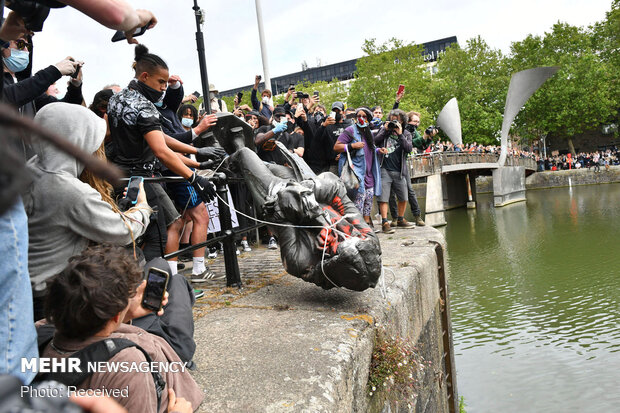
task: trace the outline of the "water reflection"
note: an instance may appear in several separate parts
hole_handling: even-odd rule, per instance
[[[528,191],[528,202],[494,209],[491,197],[480,197],[477,210],[458,209],[447,213],[447,225],[444,230],[448,245],[452,314],[459,390],[469,405],[468,412],[512,411],[519,412],[544,411],[617,411],[620,395],[615,382],[620,370],[620,273],[618,256],[620,241],[620,184]]]

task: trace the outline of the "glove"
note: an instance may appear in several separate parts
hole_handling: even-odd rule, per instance
[[[206,157],[210,159],[220,159],[226,156],[227,154],[225,150],[223,148],[219,147],[199,147],[201,148],[197,148],[197,155],[205,156]]]
[[[201,170],[206,169],[210,169],[216,165],[217,163],[217,161],[213,160],[208,160],[204,162],[201,162],[198,168],[199,169]]]
[[[196,175],[194,172],[188,181],[196,191],[203,201],[207,203],[215,199],[216,193],[214,186],[203,176]]]
[[[67,60],[69,59],[65,59],[54,65],[59,71],[60,71],[61,75],[69,75],[74,73],[78,64],[78,62]]]
[[[273,133],[279,133],[287,130],[288,126],[288,120],[283,120],[283,121],[277,124],[276,125],[273,130]]]

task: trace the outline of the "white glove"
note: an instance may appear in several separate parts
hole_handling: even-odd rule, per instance
[[[65,59],[54,65],[60,72],[62,76],[69,75],[70,75],[74,73],[76,68],[79,62],[68,60],[69,59]]]

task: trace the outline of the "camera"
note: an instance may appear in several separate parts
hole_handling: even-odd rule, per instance
[[[438,131],[440,129],[439,126],[430,125],[425,131],[425,135],[426,134],[430,136],[431,136],[435,130]]]
[[[395,129],[400,126],[400,123],[397,121],[389,121],[387,122],[386,123],[386,129]]]
[[[38,3],[40,2],[25,0],[18,0],[16,1],[12,1],[7,7],[17,13],[24,20],[25,26],[28,29],[35,32],[39,32],[43,30],[43,25],[50,12],[50,8],[62,8],[66,5],[55,1],[46,1],[44,5]]]
[[[303,92],[296,92],[296,97],[299,99],[309,98],[309,95]]]

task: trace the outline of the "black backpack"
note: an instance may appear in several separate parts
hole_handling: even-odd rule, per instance
[[[121,338],[107,338],[87,346],[71,355],[72,358],[79,358],[81,367],[90,362],[105,362],[125,348],[134,347],[142,352],[149,364],[153,361],[148,353],[141,347],[130,340]],[[60,372],[38,373],[35,380],[38,381],[54,380],[68,386],[77,386],[83,382],[94,373],[83,369],[82,373],[74,372]],[[55,330],[55,328],[51,323],[37,327],[39,354],[42,354],[47,345],[52,341]],[[151,372],[154,381],[157,398],[157,411],[159,411],[162,393],[166,385],[165,381],[159,372]]]

